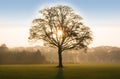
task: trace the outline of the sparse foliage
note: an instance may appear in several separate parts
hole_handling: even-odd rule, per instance
[[[45,45],[54,46],[52,47],[57,47],[58,49],[59,63],[59,67],[62,67],[62,53],[64,50],[73,49],[86,48],[92,40],[91,34],[92,34],[89,27],[85,26],[82,22],[82,17],[75,13],[71,7],[62,5],[57,5],[59,6],[50,7],[42,9],[39,11],[41,15],[40,16],[39,18],[33,20],[33,24],[30,30],[30,35],[29,40],[42,40],[40,39],[44,40]]]

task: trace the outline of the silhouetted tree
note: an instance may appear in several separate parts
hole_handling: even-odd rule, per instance
[[[31,28],[30,29],[30,35],[29,40],[34,40],[34,41],[43,39],[46,46],[47,45],[54,47],[57,47],[58,49],[59,63],[58,67],[61,68],[63,67],[62,62],[62,53],[64,50],[73,49],[86,48],[92,40],[90,28],[86,26],[82,23],[82,17],[81,17],[77,14],[75,13],[71,7],[62,5],[57,5],[59,6],[50,7],[42,9],[39,11],[41,15],[40,16],[39,18],[33,20],[33,24]]]

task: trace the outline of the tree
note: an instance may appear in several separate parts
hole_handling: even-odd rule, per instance
[[[92,32],[91,32],[89,27],[85,26],[82,22],[82,17],[75,13],[71,7],[64,5],[59,5],[55,6],[42,9],[38,12],[41,14],[39,18],[33,20],[32,25],[30,29],[30,35],[29,40],[33,40],[35,41],[43,39],[45,45],[48,45],[53,47],[57,47],[58,49],[59,64],[58,67],[61,68],[63,67],[62,62],[62,53],[64,50],[73,49],[85,48],[89,45],[92,40]]]

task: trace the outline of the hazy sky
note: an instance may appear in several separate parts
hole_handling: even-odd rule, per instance
[[[82,16],[85,23],[90,27],[93,32],[94,38],[93,43],[90,45],[91,47],[103,45],[115,46],[119,46],[120,47],[120,8],[120,0],[0,0],[0,44],[6,43],[9,47],[22,46],[29,46],[28,39],[27,39],[29,35],[29,30],[31,23],[32,19],[36,17],[38,15],[38,11],[41,7],[58,4],[65,4],[72,7],[74,10]]]

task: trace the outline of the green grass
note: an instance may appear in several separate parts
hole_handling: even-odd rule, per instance
[[[56,68],[56,64],[51,64],[47,65],[0,65],[0,79],[120,79],[120,65],[112,64],[93,64],[95,65],[89,64],[65,64],[63,69],[60,69]]]

